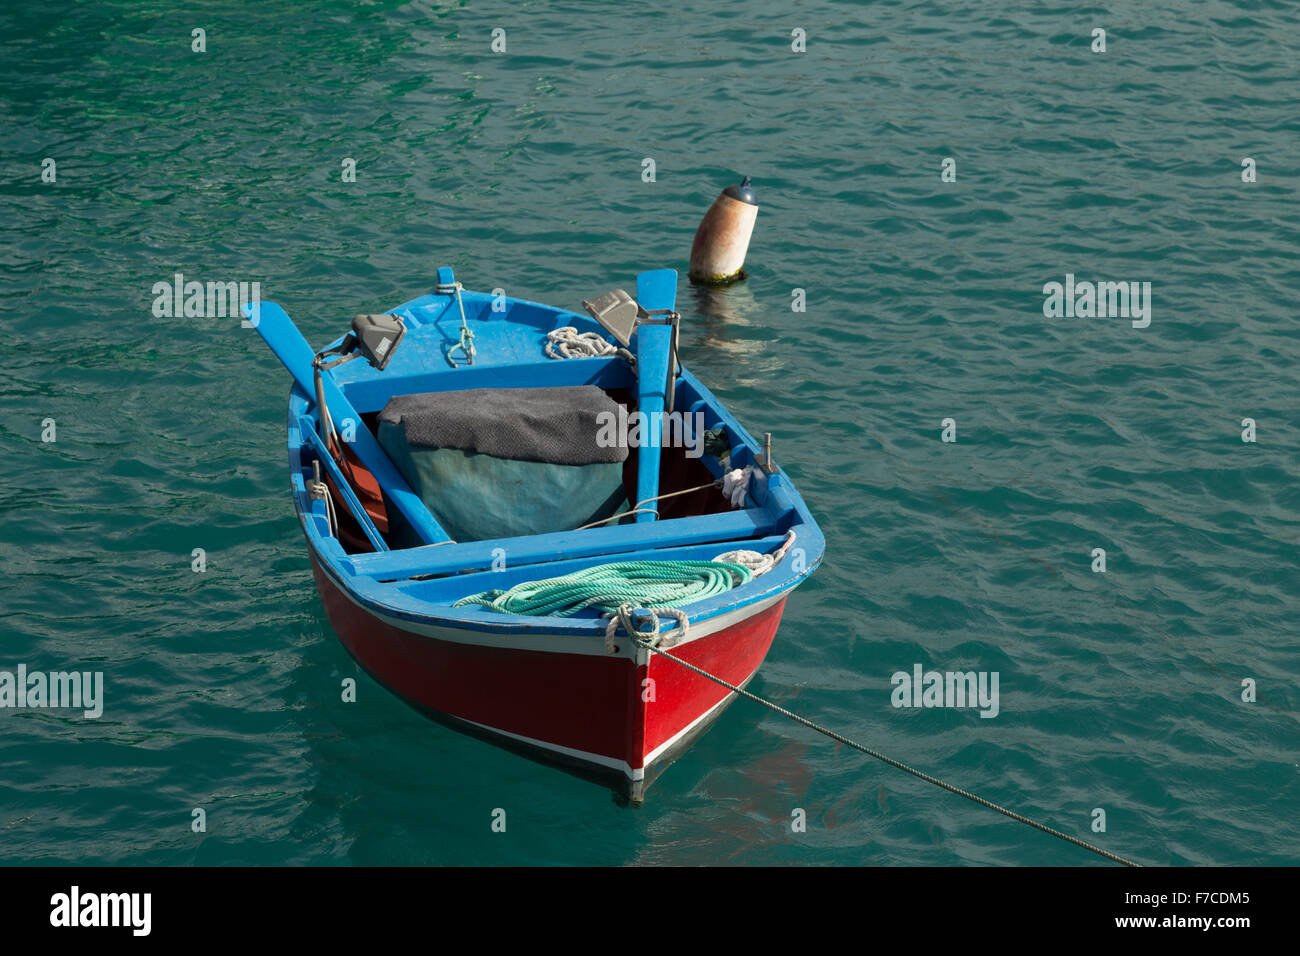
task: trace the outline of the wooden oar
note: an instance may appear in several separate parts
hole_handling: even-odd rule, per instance
[[[358,424],[353,441],[349,443],[362,465],[371,472],[384,490],[389,503],[396,507],[417,534],[429,545],[451,540],[418,496],[412,490],[363,423],[361,418],[327,370],[322,376],[325,399],[335,422],[351,417]],[[255,328],[279,360],[308,395],[315,395],[313,360],[315,353],[285,311],[275,303],[262,302]],[[244,313],[252,321],[251,306],[244,306]]]
[[[642,439],[638,448],[637,504],[641,504],[658,496],[662,437],[662,417],[666,403],[673,328],[667,324],[642,324],[637,327],[634,344],[637,361],[638,389],[638,410],[643,413]],[[647,310],[674,309],[678,275],[674,269],[644,271],[637,276],[637,302]],[[653,507],[656,513],[639,512],[633,516],[638,523],[656,519],[658,502],[643,507]],[[644,433],[653,426],[654,434],[649,436]]]

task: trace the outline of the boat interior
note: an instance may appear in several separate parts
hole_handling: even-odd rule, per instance
[[[440,270],[440,290],[393,309],[405,331],[382,370],[362,361],[346,362],[326,373],[322,396],[344,448],[337,461],[322,437],[317,402],[298,373],[289,404],[289,450],[295,502],[314,550],[342,576],[396,587],[426,603],[450,604],[470,593],[568,573],[605,561],[708,559],[738,547],[768,553],[780,547],[793,528],[809,528],[818,543],[821,537],[798,496],[778,469],[769,474],[760,447],[710,392],[685,370],[672,365],[657,396],[649,394],[625,356],[548,358],[548,333],[565,327],[606,335],[602,325],[586,315],[452,286],[451,270]],[[400,468],[385,410],[395,398],[506,389],[554,389],[558,397],[579,386],[593,387],[628,420],[648,403],[661,411],[668,408],[705,433],[663,447],[629,446],[621,463],[600,465],[599,480],[617,484],[607,518],[590,522],[594,500],[571,482],[574,467],[505,463],[525,471],[502,478],[492,473],[452,474],[465,480],[460,493],[448,494],[444,487],[413,488],[411,455]],[[550,505],[528,527],[512,527],[509,509],[490,515],[494,480],[511,481]],[[734,507],[718,486],[725,472],[752,467],[742,507]],[[470,518],[494,535],[480,540],[454,539],[448,529]],[[467,365],[458,349],[466,322],[473,331],[474,361]],[[434,466],[456,469],[481,466],[463,454]],[[767,576],[763,590],[792,583],[787,571]],[[577,487],[579,495],[548,494],[547,482],[554,480],[560,492]],[[263,304],[263,321],[283,313],[278,306]],[[638,299],[654,298],[652,289],[639,289]],[[492,613],[470,607],[470,615]],[[642,357],[641,372],[653,367]]]

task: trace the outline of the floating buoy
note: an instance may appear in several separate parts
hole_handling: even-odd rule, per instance
[[[750,177],[746,175],[740,184],[727,187],[716,199],[703,218],[696,232],[691,250],[689,276],[692,282],[707,284],[724,285],[745,278],[743,267],[753,230],[758,208]]]

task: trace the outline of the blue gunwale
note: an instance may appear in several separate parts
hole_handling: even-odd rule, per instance
[[[305,490],[318,450],[303,431],[316,428],[315,400],[296,382],[289,395],[288,448],[294,504],[311,552],[325,574],[354,601],[373,612],[412,622],[514,634],[601,634],[605,625],[593,616],[542,618],[503,614],[477,606],[454,608],[451,603],[469,593],[565,573],[607,561],[701,558],[744,547],[773,551],[788,530],[796,531],[795,548],[803,549],[802,571],[794,572],[790,557],[767,574],[727,593],[686,606],[692,622],[700,622],[793,589],[822,562],[825,539],[800,496],[778,466],[770,476],[756,470],[747,508],[727,513],[615,525],[583,531],[475,542],[436,544],[350,555],[330,533],[324,503],[312,500]],[[496,297],[463,289],[462,299],[480,353],[475,365],[453,370],[443,357],[448,343],[459,340],[460,317],[453,296],[429,294],[391,310],[407,320],[408,335],[382,374],[359,360],[335,368],[335,383],[359,415],[379,410],[392,394],[477,388],[596,384],[606,388],[636,388],[635,377],[619,357],[553,360],[543,354],[546,333],[563,325],[604,333],[595,321],[570,311],[516,299],[506,299],[506,312],[491,312]],[[706,427],[724,426],[733,446],[728,468],[760,463],[760,446],[722,403],[686,369],[681,367],[674,392],[678,411],[704,411]],[[506,550],[507,570],[489,571],[494,547]],[[722,474],[722,465],[707,454],[700,460],[716,478]]]

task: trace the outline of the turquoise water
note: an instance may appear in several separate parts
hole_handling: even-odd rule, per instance
[[[8,4],[0,14],[0,310],[8,344],[0,403],[0,668],[103,670],[107,703],[99,721],[52,710],[0,710],[0,853],[6,863],[1093,864],[1101,861],[740,702],[657,782],[644,809],[620,808],[608,792],[428,723],[359,672],[324,622],[289,499],[283,447],[287,377],[253,333],[229,318],[154,318],[152,286],[173,276],[256,282],[322,344],[356,312],[379,311],[427,290],[442,263],[469,286],[570,307],[649,268],[684,268],[696,222],[719,189],[749,172],[762,203],[745,283],[717,293],[683,288],[684,360],[755,431],[765,431],[828,535],[827,562],[793,598],[755,691],[911,764],[1126,856],[1151,864],[1294,864],[1300,844],[1300,603],[1297,385],[1300,218],[1295,177],[1300,11],[1293,3],[837,3],[717,5],[232,3]],[[892,708],[890,674],[914,667],[999,673],[1001,712]],[[1043,285],[1065,278],[1151,282],[1151,320],[1044,317]],[[340,702],[344,678],[358,678],[358,703]],[[1107,550],[1107,573],[1090,571],[1092,549]],[[1107,29],[1107,52],[1091,52],[1093,27]],[[793,809],[807,811],[807,833],[790,832]],[[507,810],[507,833],[491,832],[493,809]],[[790,51],[793,28],[807,31],[806,53]],[[942,158],[956,160],[956,182],[940,181]],[[957,442],[940,441],[942,419],[955,419]],[[206,53],[191,52],[192,29],[206,30]],[[207,832],[191,831],[192,809],[206,810]],[[492,29],[505,29],[506,53],[491,52]],[[56,182],[41,182],[43,158],[56,160]],[[807,312],[792,312],[792,289],[805,289]]]

